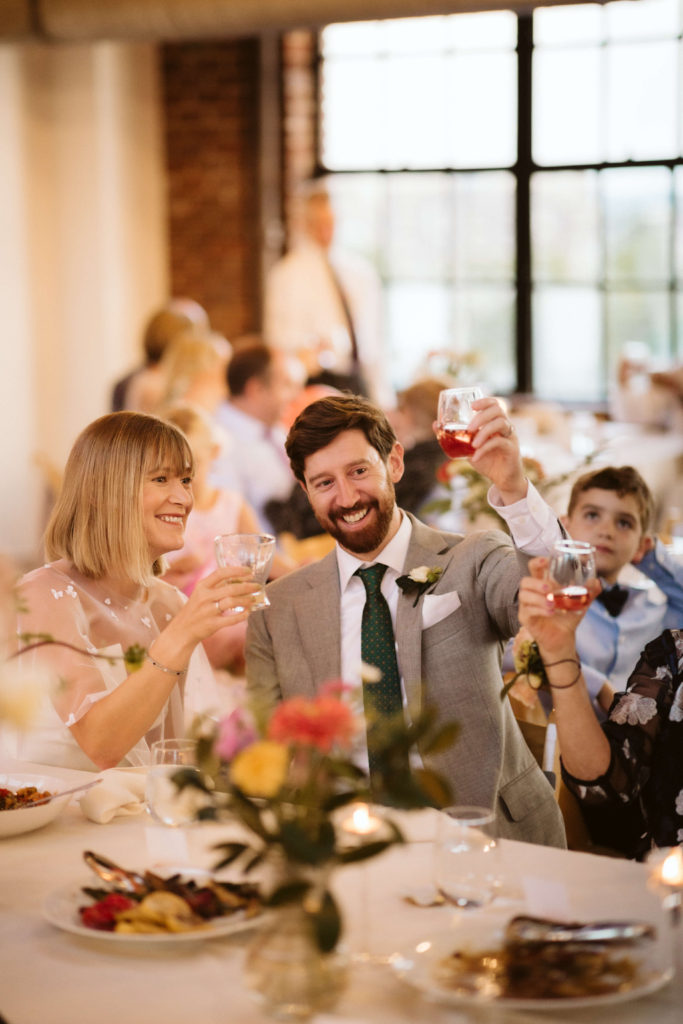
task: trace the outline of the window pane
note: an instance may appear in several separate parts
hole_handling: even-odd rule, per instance
[[[444,37],[446,30],[446,24],[449,19],[445,17],[415,17],[402,19],[392,19],[381,22],[381,49],[387,52],[398,54],[402,53],[411,54],[441,52],[444,48]]]
[[[581,288],[542,286],[534,289],[533,302],[533,390],[545,397],[565,401],[597,401],[603,397],[603,377],[601,359],[601,295],[596,288]]]
[[[514,390],[516,379],[516,370],[514,350],[514,321],[515,305],[514,290],[510,287],[471,286],[464,288],[456,288],[454,296],[455,310],[455,331],[450,346],[459,352],[473,351],[477,356],[477,375],[488,391],[501,393]]]
[[[443,284],[397,280],[388,285],[386,292],[387,304],[387,331],[392,371],[392,384],[398,389],[407,386],[414,378],[430,351],[452,347],[451,288]]]
[[[535,44],[552,44],[565,45],[575,43],[599,43],[602,38],[603,27],[602,10],[597,4],[589,4],[568,7],[542,8],[535,10],[533,16],[533,30]]]
[[[381,218],[385,191],[385,180],[376,174],[332,175],[328,184],[335,215],[335,245],[362,253],[378,266],[383,242]]]
[[[409,277],[416,279],[447,278],[450,272],[450,232],[452,197],[450,179],[445,175],[392,175],[387,184],[388,194],[386,236],[386,272],[388,276]]]
[[[593,48],[580,48],[565,51],[557,50],[537,50],[533,58],[533,159],[541,165],[590,163],[602,160],[600,124],[600,51]]]
[[[335,55],[358,55],[376,53],[380,45],[380,35],[382,23],[378,21],[370,21],[328,25],[321,33],[321,46],[323,58],[326,59]]]
[[[384,61],[385,72],[382,82],[384,97],[382,123],[380,127],[382,156],[380,166],[391,168],[443,167],[448,159],[447,133],[443,130],[448,121],[446,98],[446,62],[441,56],[424,57],[403,57]]]
[[[455,46],[458,50],[471,49],[514,49],[517,41],[517,18],[511,11],[495,11],[490,12],[467,14],[452,16],[446,19],[445,34],[446,45]]]
[[[623,346],[630,341],[644,342],[656,360],[667,362],[669,354],[669,295],[664,291],[659,292],[630,292],[608,293],[606,305],[608,373],[608,379],[614,379],[616,365]]]
[[[675,224],[676,222],[675,259],[675,274],[679,287],[683,288],[683,167],[679,166],[674,171],[676,213]],[[683,330],[683,323],[681,327]]]
[[[381,66],[374,58],[352,60],[338,60],[327,62],[322,80],[322,158],[327,167],[343,169],[366,168],[381,166],[381,127],[383,120],[384,91],[381,87]]]
[[[677,43],[671,42],[642,45],[615,45],[607,49],[607,113],[606,124],[607,142],[606,159],[610,161],[661,159],[677,155],[678,148],[676,119],[677,111],[676,98],[679,90],[677,64]]]
[[[672,36],[679,32],[679,5],[676,0],[641,0],[637,3],[629,2],[618,2],[606,4],[605,9],[607,36],[609,40],[650,38]]]
[[[616,169],[603,172],[600,177],[600,186],[603,195],[606,239],[606,280],[627,282],[636,280],[661,282],[669,280],[670,204],[669,192],[671,185],[670,172],[664,168],[640,168],[636,169]]]
[[[601,272],[598,189],[597,173],[593,171],[576,172],[537,173],[533,175],[531,185],[531,211],[533,274],[535,280],[578,282],[596,282]]]
[[[470,279],[511,280],[515,272],[515,180],[511,174],[505,172],[455,175],[455,219],[448,227],[452,235],[456,279],[460,281]]]
[[[444,118],[443,127],[448,126],[450,149],[449,166],[462,167],[509,166],[515,162],[517,122],[516,108],[517,80],[516,61],[513,53],[503,53],[457,56],[448,66],[448,95],[447,99],[448,119]]]

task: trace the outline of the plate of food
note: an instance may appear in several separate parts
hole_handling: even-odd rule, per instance
[[[0,774],[0,837],[9,837],[29,832],[47,825],[61,813],[69,802],[70,794],[59,796],[60,792],[71,788],[68,782],[62,779],[48,775],[12,772]],[[32,806],[28,806],[31,802],[46,797],[54,797],[47,802]]]
[[[207,871],[189,869],[175,872],[165,877],[149,871],[139,873],[116,869],[134,881],[132,886],[117,883],[115,878],[104,884],[91,877],[55,890],[46,897],[43,906],[44,917],[53,925],[71,934],[116,946],[166,945],[202,941],[234,934],[254,927],[263,920],[263,905],[257,885],[249,882],[218,881]]]
[[[493,1005],[515,1010],[581,1009],[636,999],[656,991],[671,980],[674,970],[653,926],[645,922],[611,922],[565,923],[518,916],[507,922],[471,914],[467,921],[392,956],[391,965],[397,976],[434,1000],[455,1005]]]

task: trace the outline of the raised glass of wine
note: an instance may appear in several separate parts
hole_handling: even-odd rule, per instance
[[[558,610],[579,611],[590,603],[589,591],[586,585],[588,580],[596,577],[595,548],[588,543],[567,539],[555,543],[548,565],[548,577],[553,589],[548,595],[548,599]]]
[[[471,403],[483,397],[481,389],[475,386],[444,389],[439,395],[437,418],[437,439],[444,453],[450,458],[467,458],[473,455],[472,436],[469,430],[469,425],[474,413]]]

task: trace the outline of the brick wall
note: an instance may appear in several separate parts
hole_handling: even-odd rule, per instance
[[[213,326],[231,338],[260,328],[260,312],[259,81],[259,43],[255,38],[222,42],[174,44],[162,47],[162,73],[168,179],[171,294],[193,297],[207,309]]]
[[[299,30],[284,34],[282,46],[283,145],[282,160],[284,221],[287,242],[291,241],[296,209],[294,199],[298,186],[312,177],[316,169],[317,149],[318,104],[316,67],[317,63],[317,38],[314,32]]]

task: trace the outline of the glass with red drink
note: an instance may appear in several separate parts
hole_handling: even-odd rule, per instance
[[[436,437],[444,453],[450,458],[467,458],[473,455],[472,436],[469,430],[469,424],[474,414],[471,403],[484,396],[479,386],[446,389],[440,392],[438,404]]]
[[[549,561],[548,576],[553,588],[547,599],[558,610],[580,611],[590,603],[590,595],[586,584],[589,579],[596,577],[595,549],[588,543],[566,539],[556,543]]]

